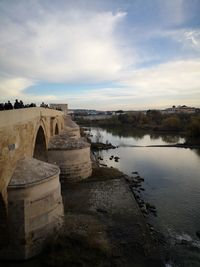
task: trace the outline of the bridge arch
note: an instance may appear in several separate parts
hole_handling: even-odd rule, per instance
[[[55,127],[55,131],[54,134],[57,135],[59,134],[58,124],[56,123]]]
[[[46,161],[47,161],[47,137],[44,125],[44,123],[40,123],[36,131],[34,142],[33,153],[33,157],[39,160]]]
[[[61,125],[60,121],[56,118],[53,118],[51,121],[51,136],[57,135],[60,134],[61,129]]]

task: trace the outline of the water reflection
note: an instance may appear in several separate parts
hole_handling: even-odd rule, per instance
[[[135,139],[139,139],[143,138],[146,133],[145,131],[131,128],[127,127],[125,128],[127,129],[125,129],[121,127],[113,127],[111,128],[105,128],[103,129],[107,131],[107,133],[111,133],[114,136],[121,137],[119,138],[126,137],[134,137]]]
[[[117,149],[99,152],[98,156],[102,158],[101,163],[117,168],[126,174],[131,175],[133,171],[138,171],[141,176],[145,178],[143,197],[149,202],[156,206],[158,213],[158,218],[150,217],[150,221],[154,224],[155,228],[171,240],[171,244],[172,256],[177,259],[177,266],[186,267],[191,266],[200,267],[200,250],[198,247],[200,243],[196,235],[196,231],[200,231],[200,149],[188,149],[172,147],[133,147],[133,145],[137,146],[141,146],[169,144],[184,142],[184,138],[177,135],[173,135],[165,134],[165,135],[140,132],[124,129],[114,129],[101,129],[100,133],[104,142],[107,140],[115,145],[119,146]],[[111,155],[118,156],[120,159],[118,163],[110,159]],[[94,127],[90,132],[95,136],[96,129]],[[189,235],[190,240],[183,240]],[[125,143],[125,146],[120,145]]]
[[[179,135],[173,134],[166,134],[147,132],[144,131],[131,128],[120,128],[122,127],[109,128],[98,130],[101,128],[93,127],[89,129],[93,136],[91,141],[96,141],[98,135],[100,130],[101,140],[103,142],[112,142],[113,145],[124,146],[132,146],[136,145],[138,146],[157,145],[164,145],[169,144],[184,143],[185,139]]]
[[[193,151],[200,157],[200,149],[194,149]]]
[[[155,140],[159,138],[157,137],[161,137],[163,141],[164,142],[168,144],[174,144],[179,143],[181,138],[180,137],[180,136],[172,134],[168,135],[170,134],[150,134],[150,138]]]

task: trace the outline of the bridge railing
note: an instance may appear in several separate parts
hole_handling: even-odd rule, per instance
[[[47,108],[33,107],[34,108],[29,108],[17,109],[0,111],[0,128],[25,122],[28,121],[30,121],[35,118],[41,116],[47,116],[45,117],[52,116],[58,116],[63,115],[63,112],[61,111],[56,110]]]

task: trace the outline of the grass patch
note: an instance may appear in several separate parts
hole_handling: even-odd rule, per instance
[[[110,253],[110,246],[106,236],[104,227],[100,223],[97,219],[90,215],[86,215],[68,214],[65,219],[65,224],[62,231],[56,235],[49,241],[45,251],[45,256],[43,261],[46,266],[79,266],[84,267],[86,266],[91,267],[95,266],[99,267],[104,266],[111,266]]]
[[[103,181],[107,180],[118,179],[125,175],[117,169],[115,168],[99,167],[95,167],[94,169],[93,167],[92,175],[87,179],[83,180],[83,182],[98,181]]]

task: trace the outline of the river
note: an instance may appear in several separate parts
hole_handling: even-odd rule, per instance
[[[200,266],[200,241],[196,235],[196,231],[200,231],[200,151],[196,149],[189,149],[173,147],[145,147],[151,145],[168,145],[184,142],[184,138],[176,135],[159,135],[140,132],[123,128],[109,129],[93,128],[93,127],[89,129],[92,141],[109,142],[118,147],[115,149],[111,149],[98,152],[98,156],[104,158],[101,162],[109,167],[115,167],[126,174],[131,176],[133,171],[137,171],[145,180],[143,186],[145,190],[142,193],[142,198],[156,206],[157,212],[157,217],[150,215],[149,220],[156,230],[164,235],[168,243],[169,253],[168,266],[195,267]],[[120,157],[119,162],[109,159],[112,155]]]

